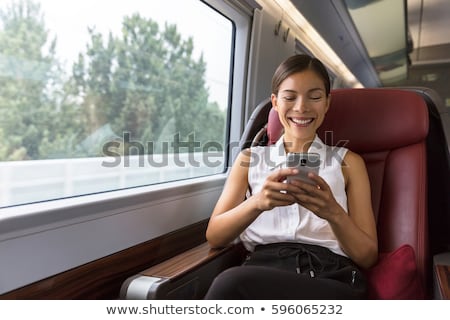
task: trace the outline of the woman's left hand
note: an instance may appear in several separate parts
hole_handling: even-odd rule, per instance
[[[295,198],[297,203],[302,206],[311,211],[321,218],[325,219],[329,221],[341,213],[343,209],[336,201],[329,186],[323,178],[313,173],[309,173],[308,176],[314,183],[314,185],[298,180],[294,179],[290,181],[291,184],[297,187],[298,192],[290,192]]]

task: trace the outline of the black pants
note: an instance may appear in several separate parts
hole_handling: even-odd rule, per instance
[[[364,276],[351,260],[343,256],[338,255],[323,247],[296,243],[275,243],[273,244],[257,246],[247,259],[242,266],[234,267],[226,270],[217,276],[206,295],[204,299],[270,299],[274,300],[285,299],[361,299],[366,297],[366,282]]]

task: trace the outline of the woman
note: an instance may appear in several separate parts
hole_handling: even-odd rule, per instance
[[[212,247],[226,246],[239,237],[245,246],[251,253],[244,265],[226,270],[216,278],[207,294],[205,299],[351,299],[364,298],[366,290],[365,280],[358,267],[367,268],[374,264],[377,258],[377,237],[371,202],[368,175],[362,158],[348,149],[326,146],[316,134],[330,106],[330,81],[326,69],[320,61],[306,55],[297,55],[287,59],[278,67],[273,76],[271,101],[284,128],[284,134],[273,147],[255,147],[241,153],[233,165],[228,180],[212,214],[206,233],[207,240]],[[280,167],[289,152],[303,152],[318,153],[322,159],[318,174],[308,173],[313,184],[286,178],[299,173],[297,169]]]

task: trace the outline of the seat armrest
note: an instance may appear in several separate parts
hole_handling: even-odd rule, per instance
[[[224,248],[216,249],[211,249],[206,242],[202,244],[151,267],[127,279],[122,285],[120,292],[120,299],[202,299],[216,275],[228,268],[242,263],[244,257],[246,252],[242,244],[235,244]]]
[[[434,299],[439,299],[450,300],[450,252],[445,252],[434,256],[433,260],[434,268],[434,288],[435,286],[434,295]]]

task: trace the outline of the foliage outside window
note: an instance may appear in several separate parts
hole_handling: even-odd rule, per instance
[[[208,43],[196,41],[196,37],[204,34],[185,35],[181,33],[177,24],[170,22],[173,6],[180,1],[151,1],[167,8],[167,19],[163,24],[153,19],[150,9],[144,12],[138,10],[122,17],[116,32],[98,31],[95,24],[85,26],[88,42],[79,44],[76,58],[71,61],[59,55],[59,37],[72,35],[47,29],[47,10],[52,1],[19,0],[3,4],[0,8],[0,140],[0,180],[4,181],[0,198],[0,206],[51,199],[162,182],[216,173],[223,171],[226,117],[228,99],[232,30],[231,22],[199,1],[191,0],[192,11],[184,12],[184,19],[195,21],[202,20],[203,32],[212,37],[218,32],[226,34],[221,40],[223,54],[212,61]],[[218,85],[208,75],[208,68],[217,65],[222,66],[224,77],[220,79],[223,99],[215,100],[210,95],[211,87]],[[202,161],[209,152],[215,153],[217,161]],[[59,169],[64,180],[58,181],[52,178]],[[186,160],[174,159],[174,154],[183,154]],[[105,1],[104,6],[114,6],[113,2]],[[15,196],[14,186],[23,196]],[[106,7],[99,19],[108,13]],[[203,19],[206,10],[209,19]]]

